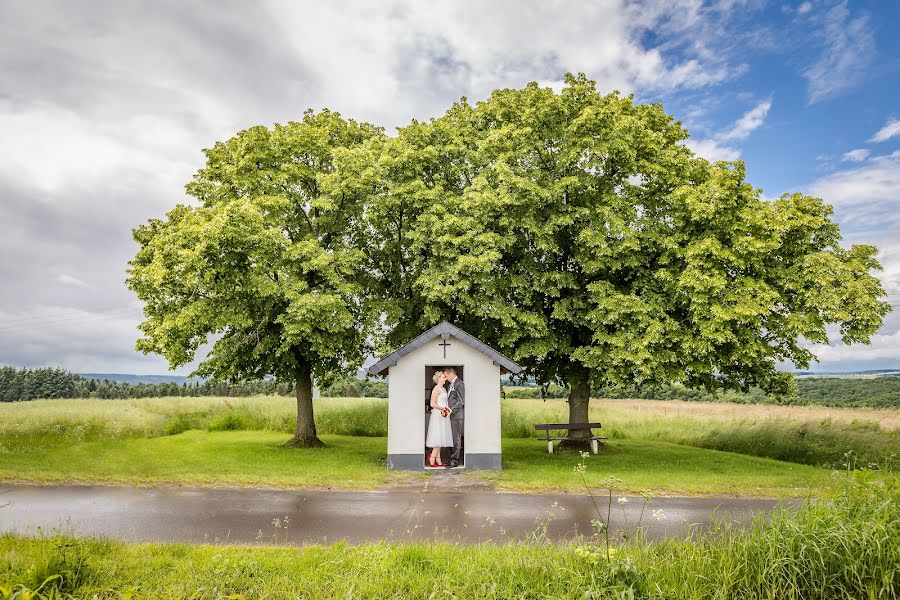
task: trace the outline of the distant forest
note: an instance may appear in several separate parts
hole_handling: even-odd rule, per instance
[[[3,366],[0,370],[0,401],[9,402],[42,398],[132,398],[178,396],[246,396],[262,394],[294,395],[294,383],[283,383],[271,380],[232,383],[211,381],[175,383],[129,383],[87,378],[59,368],[19,369]],[[767,404],[814,404],[827,406],[893,408],[900,407],[900,376],[881,376],[866,378],[845,378],[819,377],[797,378],[797,396],[767,397],[761,390],[753,389],[746,393],[728,391],[715,393],[690,389],[678,385],[638,388],[614,386],[595,389],[591,395],[602,398],[626,398]],[[322,389],[321,395],[327,397],[387,397],[387,384],[382,381],[370,381],[351,377],[339,379]],[[537,387],[506,389],[506,398],[541,398],[541,390]],[[567,389],[551,385],[546,395],[549,399],[566,397]]]
[[[706,402],[726,402],[752,404],[818,405],[838,407],[900,408],[900,376],[882,376],[866,378],[810,377],[796,378],[797,394],[793,396],[768,396],[759,388],[752,388],[747,392],[724,391],[712,392],[700,389],[691,389],[678,385],[639,388],[623,386],[614,386],[599,388],[592,391],[592,397],[618,399],[631,398],[661,400],[676,400]],[[508,390],[505,396],[515,398],[540,398],[540,389],[536,387]],[[566,397],[568,391],[559,386],[550,386],[545,397],[552,398]]]
[[[234,383],[213,381],[174,383],[131,383],[89,378],[58,368],[18,369],[7,366],[0,368],[0,401],[9,402],[48,398],[93,398],[114,399],[177,396],[229,396],[236,397],[263,394],[294,395],[294,383],[278,382],[274,380],[251,381]],[[350,378],[337,380],[321,392],[323,396],[368,397],[387,397],[387,384],[379,381],[367,381]]]

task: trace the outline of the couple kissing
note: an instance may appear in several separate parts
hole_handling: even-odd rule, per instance
[[[449,367],[435,372],[433,376],[434,387],[431,393],[430,404],[432,408],[425,445],[432,449],[427,458],[428,466],[458,468],[461,456],[464,421],[465,387],[462,379],[458,378],[454,368]],[[441,449],[452,447],[449,464],[445,465],[441,459]]]

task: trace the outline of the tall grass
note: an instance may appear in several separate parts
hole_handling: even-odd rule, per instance
[[[882,427],[875,421],[849,421],[820,415],[841,415],[840,409],[822,409],[817,413],[797,412],[803,418],[789,419],[791,407],[779,407],[778,418],[771,418],[759,407],[747,407],[745,413],[738,410],[720,418],[702,418],[693,414],[662,414],[615,401],[594,401],[589,418],[603,423],[603,433],[612,439],[636,439],[664,441],[818,466],[836,467],[845,463],[844,454],[850,451],[862,467],[869,463],[887,464],[900,455],[900,429]],[[289,397],[257,396],[246,398],[172,398],[113,400],[43,400],[0,405],[0,451],[25,451],[38,444],[72,443],[91,440],[172,435],[193,429],[213,431],[242,430],[292,432],[295,421],[295,404]],[[387,436],[387,400],[335,398],[316,401],[316,427],[321,434],[379,437]],[[567,421],[567,405],[562,401],[506,399],[502,409],[502,436],[508,438],[537,438],[542,434],[534,429],[534,423]]]
[[[723,524],[707,534],[650,543],[637,536],[615,546],[608,559],[596,541],[578,538],[567,543],[551,543],[537,531],[526,543],[465,546],[445,542],[427,543],[311,546],[301,548],[213,546],[191,546],[180,544],[127,544],[96,539],[28,538],[10,535],[0,536],[0,599],[42,587],[36,597],[174,597],[217,598],[236,597],[273,598],[515,598],[772,599],[896,599],[900,593],[900,493],[894,480],[841,477],[832,497],[757,518],[747,530]]]

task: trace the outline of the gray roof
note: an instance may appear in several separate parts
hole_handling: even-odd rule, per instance
[[[521,367],[516,363],[473,336],[448,322],[445,321],[428,330],[397,350],[386,356],[367,369],[369,374],[382,376],[386,375],[389,367],[397,364],[400,359],[434,339],[440,337],[445,340],[452,335],[493,360],[493,362],[501,367],[502,372],[507,372],[515,374],[521,372]]]

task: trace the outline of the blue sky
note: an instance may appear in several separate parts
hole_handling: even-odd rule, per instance
[[[0,1],[0,282],[0,364],[23,366],[57,365],[77,371],[161,373],[168,367],[162,359],[133,351],[141,306],[123,285],[125,267],[136,250],[130,229],[188,199],[182,188],[203,162],[201,150],[247,126],[297,119],[306,107],[331,107],[348,116],[393,127],[437,115],[461,95],[477,102],[495,89],[536,81],[558,88],[567,71],[587,73],[603,91],[618,89],[644,101],[660,102],[691,131],[690,148],[711,159],[745,160],[749,179],[770,199],[793,190],[820,196],[832,204],[848,243],[875,243],[885,270],[880,274],[892,301],[900,305],[900,87],[900,2],[832,0],[766,2],[762,0],[527,1],[515,0],[436,2],[429,1],[239,2],[70,3]],[[891,314],[870,346],[816,345],[820,371],[900,367],[900,316]]]

